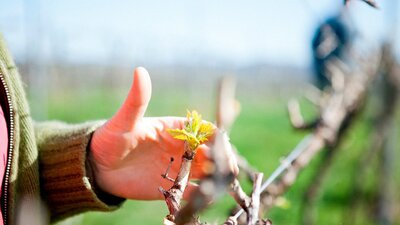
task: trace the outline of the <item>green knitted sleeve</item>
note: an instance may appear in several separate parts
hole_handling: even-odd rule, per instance
[[[86,161],[88,148],[91,136],[95,129],[102,125],[104,122],[100,121],[98,122],[92,122],[76,125],[70,125],[59,122],[44,122],[35,124],[35,135],[39,150],[39,167],[41,179],[41,187],[42,195],[49,207],[52,221],[56,221],[75,214],[90,210],[103,211],[109,211],[118,208],[124,200],[114,196],[106,194],[96,187],[95,181],[89,165]]]

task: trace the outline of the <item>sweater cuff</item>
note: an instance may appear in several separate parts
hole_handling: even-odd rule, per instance
[[[109,211],[117,208],[123,203],[124,199],[108,194],[100,190],[96,185],[93,174],[88,162],[88,148],[92,133],[103,123],[89,123],[80,125],[49,126],[51,131],[57,134],[48,139],[40,148],[40,167],[42,190],[42,194],[47,203],[51,213],[51,221],[59,220],[72,215],[90,210],[103,211]]]

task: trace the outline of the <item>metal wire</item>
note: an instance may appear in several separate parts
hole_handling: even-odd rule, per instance
[[[284,171],[288,169],[297,158],[303,153],[306,148],[305,147],[309,142],[313,136],[314,135],[310,134],[306,136],[302,139],[302,140],[288,156],[283,160],[281,164],[271,175],[263,184],[261,187],[261,192],[263,191],[277,179]],[[245,210],[241,209],[233,216],[234,219],[238,219],[238,218],[244,211]]]

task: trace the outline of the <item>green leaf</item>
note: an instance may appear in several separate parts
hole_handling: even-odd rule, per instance
[[[168,132],[176,139],[183,140],[187,142],[191,150],[195,151],[198,146],[203,143],[207,141],[210,136],[214,133],[214,127],[211,123],[203,122],[201,116],[198,112],[194,110],[191,112],[187,109],[187,120],[185,123],[185,129],[169,129]]]
[[[188,139],[188,135],[189,135],[185,130],[175,129],[169,129],[167,130],[169,134],[171,134],[172,137],[176,139],[182,140],[186,140]]]

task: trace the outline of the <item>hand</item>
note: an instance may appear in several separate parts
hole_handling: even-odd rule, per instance
[[[161,177],[165,172],[170,162],[171,157],[174,158],[169,174],[170,178],[175,178],[178,173],[184,148],[182,141],[174,139],[166,130],[170,128],[184,128],[185,118],[171,117],[149,118],[144,117],[151,95],[151,81],[148,72],[143,68],[137,68],[134,73],[134,82],[126,100],[117,113],[104,125],[95,131],[91,143],[91,163],[94,168],[95,178],[98,186],[104,191],[119,197],[144,200],[163,199],[162,194],[157,190],[160,186],[167,190],[174,184],[170,181]],[[201,145],[198,149],[191,168],[191,178],[197,179],[204,176],[204,165],[208,161],[207,152],[210,148],[206,145]],[[196,187],[192,184],[189,184],[185,192],[185,197]],[[234,160],[232,160],[232,169],[236,174],[238,170]]]

